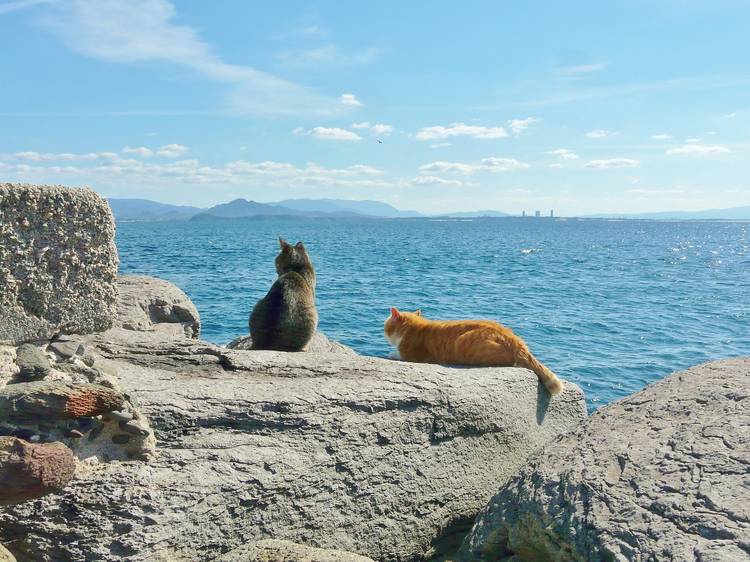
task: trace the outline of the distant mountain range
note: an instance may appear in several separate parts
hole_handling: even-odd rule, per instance
[[[651,212],[649,213],[616,213],[592,215],[586,218],[605,218],[640,219],[663,220],[709,220],[713,219],[724,220],[750,220],[750,206],[739,207],[698,211]]]
[[[430,215],[422,214],[416,211],[403,211],[383,202],[366,200],[320,199],[290,199],[272,203],[262,203],[240,199],[206,208],[173,205],[142,199],[109,199],[109,204],[117,221],[213,220],[220,220],[274,217],[333,218],[463,218],[508,217],[513,215],[497,211],[487,210]],[[735,220],[750,220],[750,206],[690,212],[616,213],[590,215],[582,218],[674,220],[708,220],[712,219]]]
[[[320,199],[293,199],[281,201],[277,203],[262,203],[240,199],[206,208],[172,205],[141,199],[108,199],[116,220],[143,221],[239,219],[277,216],[316,218],[408,218],[425,216],[415,211],[402,211],[383,202],[362,200]]]

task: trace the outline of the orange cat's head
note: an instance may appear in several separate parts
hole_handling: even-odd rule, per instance
[[[391,310],[391,314],[386,320],[384,324],[384,331],[386,339],[396,347],[398,346],[402,337],[404,327],[407,326],[414,317],[421,317],[421,310],[419,309],[414,312],[403,312],[392,306]]]

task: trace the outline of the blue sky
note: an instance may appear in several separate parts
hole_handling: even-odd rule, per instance
[[[269,202],[289,197],[379,199],[404,209],[430,211],[493,209],[515,212],[554,208],[558,214],[702,209],[750,205],[750,2],[738,0],[677,0],[570,2],[433,1],[429,2],[286,2],[127,0],[0,0],[0,75],[0,180],[87,185],[108,197],[145,197],[171,203],[208,205],[239,197]]]

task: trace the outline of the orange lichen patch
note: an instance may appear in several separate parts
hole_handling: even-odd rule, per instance
[[[124,399],[122,395],[115,391],[104,387],[92,385],[80,385],[80,387],[71,389],[67,398],[64,408],[64,412],[68,415],[72,417],[94,416],[120,409],[124,403]]]
[[[71,450],[61,443],[32,444],[13,437],[0,437],[0,505],[6,505],[36,498],[64,487],[73,478],[75,470],[75,459]]]

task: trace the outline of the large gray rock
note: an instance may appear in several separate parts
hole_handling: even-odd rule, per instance
[[[118,261],[114,238],[114,222],[106,201],[90,190],[52,186],[38,186],[23,184],[0,184],[0,343],[20,343],[26,341],[48,339],[57,333],[89,333],[105,330],[111,326],[115,316],[117,291],[115,283]]]
[[[579,425],[586,415],[582,392],[572,384],[551,400],[532,372],[515,368],[462,369],[406,363],[347,354],[234,351],[191,339],[118,329],[90,338],[90,343],[118,371],[119,383],[149,419],[158,439],[159,453],[151,463],[112,462],[81,476],[62,492],[0,512],[0,542],[24,537],[15,553],[19,560],[210,560],[249,542],[273,538],[320,548],[339,549],[381,560],[420,560],[454,547],[499,484],[518,471],[531,452]]]
[[[119,294],[117,315],[115,326],[130,330],[145,331],[157,330],[197,339],[200,335],[200,316],[195,306],[185,293],[172,283],[158,278],[136,275],[123,275],[118,278],[117,283]]]
[[[17,562],[15,557],[2,545],[0,545],[0,562]]]
[[[220,562],[374,562],[369,558],[339,550],[319,549],[281,540],[267,539],[248,544],[233,550],[219,558]]]
[[[463,548],[464,559],[472,560],[528,562],[535,561],[609,561],[738,562],[750,559],[750,358],[714,362],[676,373],[632,396],[600,409],[576,432],[553,441],[499,491],[479,517]]]
[[[352,348],[333,340],[330,340],[326,335],[321,332],[316,332],[308,343],[304,350],[305,352],[320,353],[357,354]],[[243,350],[252,350],[252,337],[249,335],[236,338],[225,346],[230,349]]]

